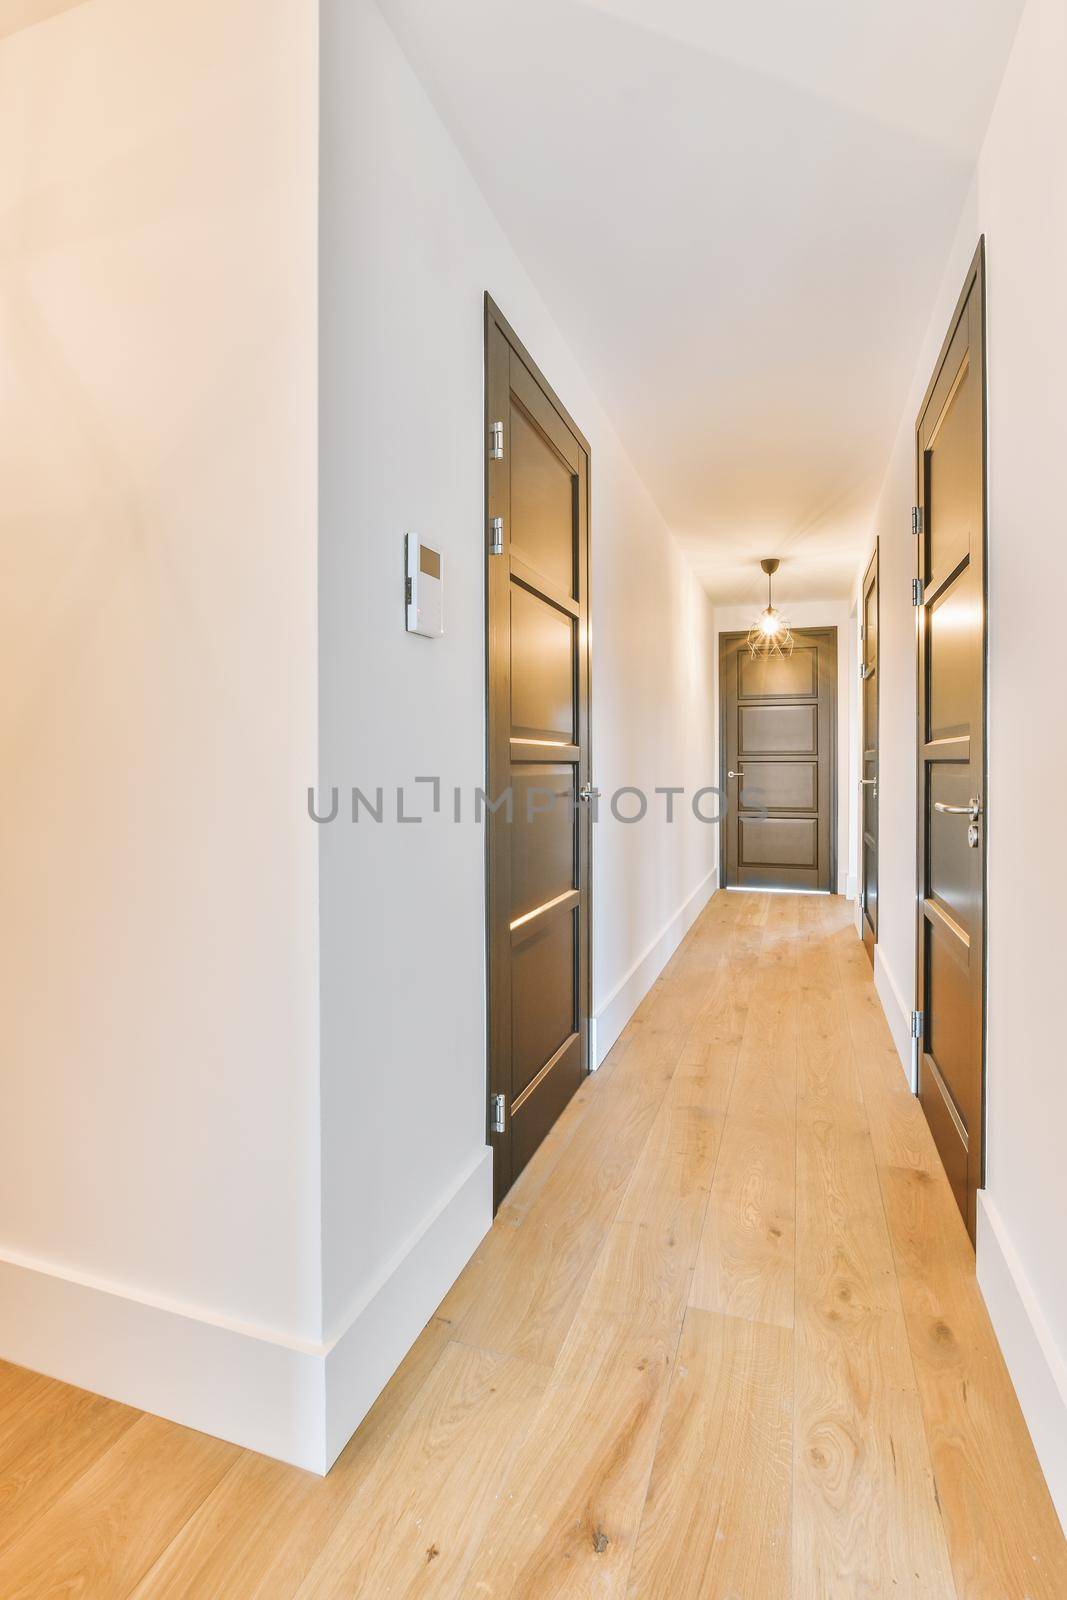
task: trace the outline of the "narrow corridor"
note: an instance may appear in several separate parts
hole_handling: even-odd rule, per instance
[[[587,1080],[512,1191],[484,1243],[326,1480],[19,1371],[0,1367],[0,1477],[20,1533],[0,1550],[0,1593],[10,1600],[62,1587],[97,1596],[446,1597],[632,1596],[634,1600],[903,1596],[1059,1600],[1067,1593],[1067,1551],[974,1278],[972,1252],[917,1102],[908,1093],[845,901],[814,895],[716,894],[596,1076]],[[33,1430],[48,1390],[48,1448]]]

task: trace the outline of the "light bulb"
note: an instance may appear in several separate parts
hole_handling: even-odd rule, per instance
[[[777,637],[781,630],[780,618],[774,608],[768,607],[761,615],[759,621],[760,632],[766,637],[771,638]]]

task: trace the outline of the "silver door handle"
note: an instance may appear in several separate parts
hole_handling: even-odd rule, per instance
[[[862,778],[858,781],[861,786],[870,785],[876,785],[879,779],[875,778]]]
[[[591,784],[588,783],[578,790],[577,798],[580,802],[589,803],[598,793]]]
[[[977,820],[981,813],[981,796],[972,797],[967,806],[951,805],[941,802],[934,802],[934,810],[944,815],[959,815],[968,817],[972,822]]]
[[[732,779],[735,778],[741,778],[745,775],[743,771],[739,770],[740,771],[729,770],[727,774],[728,778]]]

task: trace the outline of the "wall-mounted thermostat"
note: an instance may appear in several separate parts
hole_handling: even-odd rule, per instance
[[[443,568],[441,553],[421,541],[417,534],[407,533],[406,538],[406,626],[408,631],[432,638],[443,635]]]

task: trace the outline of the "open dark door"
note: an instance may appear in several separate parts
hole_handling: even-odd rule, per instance
[[[861,600],[861,715],[862,723],[860,795],[859,803],[861,842],[860,881],[861,929],[865,948],[873,964],[878,924],[878,839],[879,679],[878,672],[879,626],[878,552],[877,545],[863,580]]]
[[[589,447],[494,304],[486,297],[486,399],[488,683],[488,895],[490,1139],[494,1150],[494,1193],[498,1204],[578,1086],[588,1067],[590,806],[589,713]]]
[[[972,1240],[976,1231],[977,1192],[983,1181],[984,1119],[985,791],[986,534],[984,292],[983,245],[978,247],[917,422],[918,654],[918,1006],[920,1014],[919,1095]]]

